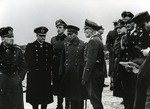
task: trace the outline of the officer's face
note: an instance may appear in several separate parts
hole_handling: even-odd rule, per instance
[[[90,29],[85,29],[84,31],[86,38],[90,38],[93,34],[92,35],[92,30]]]
[[[129,22],[131,23],[126,23],[126,28],[130,31],[134,29],[135,23],[133,22]]]
[[[99,31],[98,29],[98,33],[103,34],[104,33],[104,29],[100,29]]]
[[[64,26],[61,25],[57,27],[57,32],[59,35],[64,34],[64,33],[66,29],[65,30]]]
[[[127,29],[124,25],[123,27],[118,27],[117,29],[117,33],[120,35],[126,34],[127,33]]]
[[[150,21],[148,21],[144,23],[144,28],[148,31],[150,31]]]
[[[4,37],[6,38],[2,38],[3,43],[5,43],[5,45],[10,46],[8,45],[13,45],[14,41],[14,37]]]
[[[77,37],[77,34],[70,32],[67,33],[68,39],[70,41],[71,41]]]
[[[37,33],[37,40],[41,43],[43,43],[45,41],[46,37],[46,35],[38,35]]]

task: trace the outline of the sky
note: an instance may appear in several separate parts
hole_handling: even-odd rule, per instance
[[[0,27],[10,26],[13,27],[14,31],[15,43],[19,45],[24,45],[33,41],[36,40],[36,34],[32,31],[37,27],[42,26],[46,26],[49,30],[47,34],[46,41],[49,42],[53,36],[57,35],[57,31],[55,25],[55,21],[59,19],[61,19],[65,21],[68,25],[74,25],[80,28],[80,30],[78,36],[81,40],[87,41],[84,34],[84,27],[85,19],[87,19],[95,22],[99,25],[102,25],[104,28],[103,41],[105,44],[107,34],[108,32],[109,31],[113,29],[113,24],[112,22],[121,18],[121,13],[124,11],[130,11],[135,15],[140,12],[146,11],[150,12],[149,0],[0,0]]]

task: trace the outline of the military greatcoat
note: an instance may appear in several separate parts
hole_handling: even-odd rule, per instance
[[[32,104],[45,104],[52,103],[53,101],[52,93],[51,80],[51,74],[52,58],[53,54],[52,45],[49,43],[45,42],[42,44],[40,44],[37,40],[32,43],[29,43],[26,48],[25,53],[25,57],[28,67],[27,80],[27,88],[26,101]]]
[[[23,94],[22,90],[21,83],[24,78],[26,71],[26,67],[24,57],[22,51],[18,46],[14,45],[9,46],[9,48],[7,48],[2,44],[0,46],[0,109],[24,109],[23,100]]]
[[[53,93],[56,95],[60,95],[61,93],[61,88],[62,90],[60,83],[61,83],[60,81],[62,77],[59,75],[58,76],[59,70],[60,59],[62,52],[62,51],[64,48],[64,42],[66,42],[67,38],[68,37],[64,34],[61,36],[57,35],[57,36],[52,37],[51,41],[53,48],[53,67],[52,72],[53,86]]]
[[[100,35],[96,35],[92,36],[87,44],[87,46],[85,52],[85,65],[82,78],[83,80],[84,82],[85,80],[85,85],[87,89],[90,99],[91,102],[94,108],[98,108],[103,109],[103,106],[101,100],[103,88],[104,80],[105,75],[106,71],[104,71],[105,66],[104,53],[104,47],[102,42],[99,36]]]
[[[77,38],[76,39],[76,40],[72,42],[67,42],[64,44],[64,48],[62,57],[60,63],[60,75],[64,75],[62,77],[62,86],[63,96],[70,100],[80,101],[85,99],[86,97],[87,99],[87,92],[85,88],[81,83],[83,71],[84,65],[84,53],[85,43]]]

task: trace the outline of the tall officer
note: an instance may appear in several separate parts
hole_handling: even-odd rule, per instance
[[[19,46],[14,45],[14,41],[13,28],[11,27],[5,27],[1,29],[0,35],[2,39],[2,42],[0,46],[0,109],[24,109],[23,100],[23,95],[21,86],[21,82],[24,78],[26,71],[26,67],[24,57],[22,51]]]
[[[97,28],[98,30],[98,25],[96,23],[86,19],[85,22],[84,32],[86,37],[91,39],[89,41],[87,44],[87,46],[85,52],[85,65],[82,78],[82,84],[86,86],[90,99],[91,103],[92,104],[94,109],[103,109],[103,106],[101,100],[102,96],[103,86],[104,82],[105,74],[103,70],[104,64],[104,47],[102,42],[99,36],[99,35],[96,34]]]
[[[53,52],[52,45],[49,43],[45,42],[46,34],[48,31],[48,29],[46,27],[42,26],[34,29],[34,31],[36,34],[37,40],[33,42],[28,44],[25,51],[25,57],[28,67],[27,82],[27,91],[26,98],[27,102],[31,103],[31,104],[33,107],[33,109],[38,109],[38,105],[41,104],[41,109],[46,109],[47,105],[48,104],[53,102],[52,90],[51,83],[51,74],[52,60]]]
[[[67,99],[71,101],[71,109],[83,109],[84,105],[84,99],[87,98],[87,94],[85,88],[81,83],[83,71],[84,65],[84,53],[85,43],[78,38],[78,34],[79,28],[73,25],[68,25],[67,28],[68,42],[65,42],[64,45],[64,49],[61,61],[60,68],[60,74],[63,74],[62,80],[62,84],[63,94]],[[63,69],[65,70],[62,70]]]
[[[106,42],[106,46],[109,52],[109,70],[108,74],[110,77],[110,90],[113,90],[113,76],[112,78],[113,66],[112,68],[113,64],[113,48],[115,40],[118,36],[118,34],[116,30],[117,21],[115,21],[113,22],[114,28],[114,30],[109,31],[107,35]]]
[[[150,95],[149,97],[150,91],[150,86],[149,82],[150,84],[149,77],[150,79],[149,71],[150,71],[149,67],[150,59],[150,55],[147,54],[149,53],[149,50],[148,50],[150,46],[150,16],[148,12],[149,11],[145,11],[145,12],[138,13],[132,20],[136,23],[138,29],[139,28],[140,28],[141,34],[141,35],[138,39],[140,43],[138,43],[139,48],[143,50],[139,50],[143,52],[143,54],[141,54],[142,57],[147,55],[148,56],[144,62],[143,64],[142,62],[142,65],[138,74],[136,86],[136,92],[135,96],[134,109],[149,109],[150,107]]]
[[[61,89],[62,89],[60,84],[61,82],[61,78],[63,77],[59,75],[59,69],[60,59],[62,52],[62,51],[64,47],[64,42],[68,41],[67,40],[67,36],[64,33],[66,29],[67,25],[63,20],[60,19],[55,22],[55,23],[57,30],[57,34],[58,32],[57,36],[52,37],[51,42],[53,46],[53,52],[54,50],[53,59],[53,68],[52,73],[53,77],[52,75],[53,79],[53,91],[54,95],[57,95],[57,108],[55,109],[62,109],[63,107],[62,102],[63,104],[63,97],[61,93],[62,92]],[[67,108],[69,104],[68,103],[66,100],[66,108]]]

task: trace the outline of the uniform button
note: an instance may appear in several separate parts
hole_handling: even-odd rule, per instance
[[[128,60],[128,58],[125,59]]]
[[[16,55],[13,56],[16,57]]]
[[[35,55],[38,56],[38,54]]]
[[[35,60],[38,61],[38,59]]]
[[[35,70],[38,71],[38,69]]]
[[[125,54],[128,55],[128,53]]]
[[[48,56],[48,54],[45,55]]]
[[[78,51],[77,52],[78,54]]]
[[[38,50],[35,51],[38,52]]]
[[[0,63],[1,66],[3,64],[1,63]]]
[[[68,65],[68,63],[65,64]]]
[[[74,64],[77,65],[77,63]]]
[[[48,61],[48,59],[45,60]]]
[[[138,42],[139,46],[141,43],[142,42]]]
[[[68,53],[68,51],[65,52]]]
[[[45,50],[48,51],[48,49]]]
[[[133,43],[135,43],[134,41]]]

